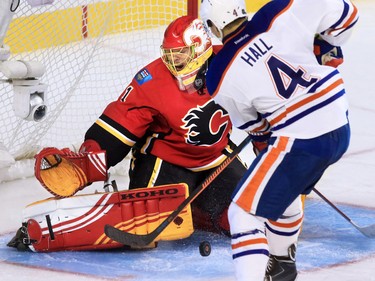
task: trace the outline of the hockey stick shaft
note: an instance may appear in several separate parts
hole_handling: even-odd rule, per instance
[[[157,238],[164,229],[166,229],[169,224],[176,219],[179,214],[184,208],[195,200],[213,181],[217,177],[237,156],[247,144],[251,141],[252,137],[251,135],[248,135],[218,167],[196,188],[192,192],[164,221],[151,232],[147,234],[141,234],[141,235],[124,232],[110,225],[105,225],[104,231],[107,236],[113,240],[125,245],[143,247],[149,244]]]
[[[351,224],[359,231],[364,235],[370,238],[375,238],[375,224],[363,227],[358,226],[354,221],[343,212],[336,206],[326,197],[319,191],[315,188],[313,188],[313,191],[322,199],[344,218],[345,219]]]

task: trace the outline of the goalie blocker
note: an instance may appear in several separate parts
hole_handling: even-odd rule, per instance
[[[104,225],[109,224],[124,231],[136,234],[146,234],[152,231],[173,211],[177,208],[188,195],[188,186],[182,183],[149,188],[143,188],[117,192],[89,194],[60,199],[51,198],[30,204],[24,209],[22,226],[14,237],[7,245],[22,250],[28,248],[35,252],[48,252],[64,250],[97,250],[123,247],[124,245],[111,240],[104,233]],[[190,206],[188,206],[172,224],[156,238],[154,242],[162,240],[174,240],[189,237],[194,231]]]

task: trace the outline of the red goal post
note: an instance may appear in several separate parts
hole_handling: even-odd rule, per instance
[[[199,14],[198,9],[198,1],[200,0],[188,0],[187,7],[187,14],[195,17],[198,17]]]

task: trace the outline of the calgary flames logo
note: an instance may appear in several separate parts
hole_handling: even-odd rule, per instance
[[[188,112],[182,120],[184,124],[181,128],[188,130],[185,139],[186,143],[199,146],[209,146],[214,144],[220,141],[224,137],[225,137],[224,133],[226,132],[229,125],[229,117],[227,112],[212,100],[205,104],[192,109]]]
[[[187,46],[193,45],[194,42],[196,54],[197,53],[199,55],[205,51],[207,47],[211,45],[212,44],[210,39],[207,34],[201,21],[197,19],[195,19],[191,24],[185,31],[183,37],[184,40]]]

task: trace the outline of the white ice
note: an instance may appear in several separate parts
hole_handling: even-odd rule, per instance
[[[375,207],[375,128],[375,91],[371,85],[372,79],[375,79],[374,65],[375,61],[374,47],[375,43],[375,2],[371,0],[357,0],[356,3],[360,12],[360,20],[349,42],[343,46],[345,61],[339,68],[343,75],[351,107],[350,114],[352,133],[352,140],[349,150],[340,162],[330,168],[320,182],[317,187],[321,191],[334,203],[345,203],[373,208]],[[49,194],[41,188],[33,177],[0,184],[1,203],[0,208],[0,235],[14,232],[20,225],[22,218],[21,212],[25,205],[49,196]],[[375,281],[375,255],[360,261],[309,272],[300,272],[299,281],[327,280],[338,281]],[[15,280],[21,281],[26,280],[31,281],[52,280],[56,281],[107,280],[103,278],[97,278],[70,273],[57,272],[40,268],[30,268],[14,264],[10,264],[0,259],[0,280],[6,281]],[[240,141],[244,134],[235,131],[236,140]],[[213,281],[231,281],[235,278],[214,279]],[[89,188],[84,192],[90,192],[99,187],[94,185]],[[250,158],[251,153],[247,151],[243,155]],[[117,182],[125,181],[125,178],[118,177]],[[317,198],[314,193],[310,196]]]

